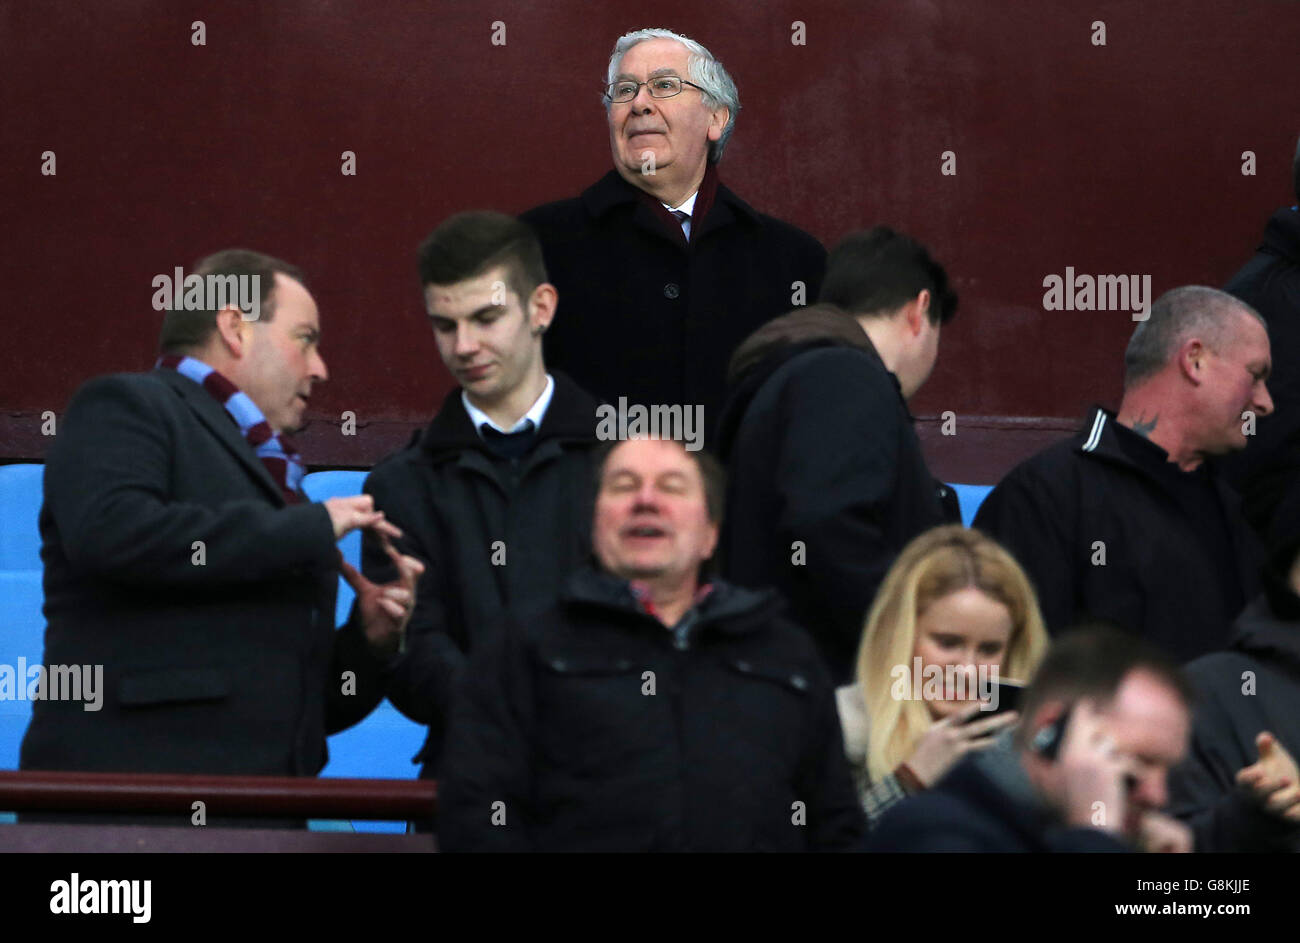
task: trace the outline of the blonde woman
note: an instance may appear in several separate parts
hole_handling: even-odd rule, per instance
[[[1034,591],[1020,566],[999,544],[981,533],[956,525],[935,528],[914,539],[894,562],[870,609],[858,655],[855,684],[838,689],[837,697],[847,753],[869,823],[873,826],[886,809],[909,794],[931,786],[966,753],[990,746],[998,733],[1017,721],[1013,711],[981,716],[980,694],[987,692],[993,679],[1028,682],[1046,648],[1047,638]]]

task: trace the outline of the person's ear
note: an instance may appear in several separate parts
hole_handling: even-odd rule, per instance
[[[911,338],[918,338],[924,331],[928,316],[931,295],[928,289],[922,289],[914,299],[905,305],[905,316],[908,333]]]
[[[549,327],[554,318],[558,302],[558,293],[555,287],[549,283],[542,283],[535,288],[527,303],[529,327],[533,337],[541,336]]]
[[[1203,380],[1202,370],[1209,351],[1198,338],[1190,338],[1183,343],[1178,354],[1180,371],[1193,383],[1199,385]]]
[[[721,137],[730,119],[730,109],[724,105],[711,111],[711,116],[710,125],[707,132],[707,139],[712,142],[718,141]]]
[[[246,354],[251,336],[253,322],[246,320],[241,311],[235,306],[227,306],[218,312],[216,318],[216,333],[225,352],[238,360]]]

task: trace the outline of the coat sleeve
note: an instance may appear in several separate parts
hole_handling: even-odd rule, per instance
[[[821,612],[823,624],[803,626],[816,639],[829,640],[835,649],[856,650],[867,609],[895,556],[885,528],[896,483],[902,433],[899,412],[894,406],[898,394],[886,376],[862,368],[860,357],[818,357],[812,367],[797,371],[789,379],[778,422],[783,430],[774,484],[782,507],[775,531],[783,553],[791,553],[798,540],[807,553],[802,565],[792,567],[791,590],[806,611]]]
[[[45,470],[45,509],[51,514],[72,569],[93,577],[135,586],[160,588],[215,587],[263,581],[304,568],[333,568],[338,560],[332,526],[323,504],[304,504],[278,508],[257,499],[230,501],[216,507],[173,499],[170,477],[175,450],[187,447],[179,429],[133,377],[115,376],[96,379],[82,387],[69,406]],[[204,565],[193,562],[201,541]]]
[[[809,840],[807,848],[812,851],[845,851],[860,850],[866,834],[866,822],[856,793],[850,768],[845,755],[843,735],[830,677],[825,675],[822,695],[813,706],[814,735],[809,738],[810,746],[796,793],[813,797],[808,813]]]
[[[1193,829],[1196,852],[1274,852],[1294,849],[1300,829],[1270,814],[1235,782],[1236,773],[1256,759],[1242,754],[1228,715],[1212,693],[1205,693],[1205,699],[1196,709],[1188,756],[1169,776],[1170,812]]]
[[[466,663],[466,655],[448,632],[446,606],[444,600],[446,573],[435,538],[435,522],[417,519],[420,513],[411,489],[414,484],[383,468],[369,475],[362,490],[374,497],[376,507],[405,533],[394,545],[401,552],[420,559],[427,568],[417,584],[416,605],[407,627],[405,650],[397,660],[388,679],[387,694],[394,706],[411,720],[427,725],[445,722],[451,703],[451,694]],[[362,539],[362,571],[367,578],[380,584],[396,579],[396,569],[377,538],[367,530]]]
[[[996,540],[1015,557],[1032,582],[1046,626],[1053,633],[1069,628],[1076,618],[1078,593],[1074,562],[1077,541],[1072,533],[1073,509],[1063,499],[1054,498],[1048,484],[1034,468],[1022,465],[1006,476],[985,499],[976,515],[972,526]]]
[[[333,735],[363,720],[384,698],[388,681],[395,659],[377,656],[370,647],[358,620],[358,611],[355,602],[349,621],[335,632],[331,668],[326,680],[326,732]]]
[[[520,637],[521,629],[508,621],[500,631],[489,633],[490,642],[477,649],[465,672],[459,698],[455,699],[442,766],[437,829],[440,848],[445,851],[529,851],[534,846],[531,838],[533,778],[532,758],[532,677],[525,642]]]

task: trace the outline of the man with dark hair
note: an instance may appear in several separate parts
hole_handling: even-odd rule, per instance
[[[805,633],[776,614],[770,594],[739,589],[720,580],[701,584],[701,568],[716,548],[719,523],[707,497],[704,463],[675,440],[629,439],[610,450],[600,471],[592,543],[600,567],[573,574],[560,601],[541,610],[511,610],[506,625],[476,657],[453,720],[440,792],[438,835],[443,850],[630,851],[785,851],[850,849],[859,842],[865,829],[844,756],[832,685]]]
[[[363,488],[403,531],[402,550],[429,563],[429,575],[421,582],[405,648],[388,689],[389,700],[406,715],[430,728],[420,756],[423,777],[437,776],[449,707],[466,659],[507,606],[540,606],[556,599],[568,573],[588,558],[592,455],[596,447],[597,402],[560,372],[547,373],[541,339],[556,314],[557,291],[548,283],[537,238],[526,224],[501,213],[471,212],[450,217],[420,247],[418,265],[427,310],[442,361],[458,383],[428,427],[410,446],[375,466]],[[374,580],[388,579],[392,563],[377,540],[363,540],[363,570]]]
[[[1117,413],[1096,407],[1082,431],[1014,468],[983,502],[973,525],[998,539],[1014,554],[1034,582],[1048,631],[1057,632],[1083,618],[1109,620],[1151,641],[1182,662],[1224,647],[1232,621],[1258,590],[1259,542],[1240,514],[1240,498],[1206,463],[1207,458],[1246,447],[1252,416],[1266,416],[1273,408],[1266,384],[1271,364],[1268,336],[1260,317],[1244,303],[1216,289],[1188,285],[1163,294],[1135,330],[1127,348],[1124,393]]]
[[[729,396],[718,435],[720,451],[732,474],[722,546],[723,568],[730,579],[749,587],[774,586],[790,600],[792,619],[813,634],[837,684],[849,683],[867,609],[894,558],[910,540],[931,527],[961,519],[954,495],[929,473],[906,403],[928,378],[937,357],[941,325],[953,318],[957,303],[944,271],[919,243],[884,226],[846,238],[831,254],[819,305],[772,320],[746,340],[733,357]]]
[[[268,256],[237,249],[207,258],[195,268],[205,276],[260,277],[261,311],[255,320],[235,304],[170,312],[161,341],[165,353],[151,373],[114,375],[91,380],[75,394],[48,455],[40,523],[47,619],[45,658],[48,672],[103,665],[101,700],[97,707],[70,700],[38,699],[22,750],[23,769],[282,775],[315,775],[326,761],[326,735],[358,721],[382,698],[383,678],[409,616],[421,563],[392,551],[393,580],[377,586],[341,562],[335,541],[359,527],[381,542],[400,535],[366,495],[308,504],[299,487],[304,467],[287,435],[301,426],[312,386],[328,377],[319,349],[320,325],[316,304],[293,268]],[[359,597],[350,622],[334,632],[335,596],[340,565]]]
[[[604,100],[614,169],[579,196],[535,208],[522,215],[540,233],[549,272],[561,295],[560,321],[546,340],[548,362],[567,371],[594,393],[614,404],[621,396],[636,404],[702,406],[710,428],[723,399],[726,362],[737,344],[762,323],[817,296],[826,252],[814,237],[778,219],[759,213],[720,182],[717,168],[741,107],[734,82],[718,60],[696,41],[664,29],[643,29],[624,34],[615,44],[605,80]]]
[[[1185,756],[1189,727],[1190,689],[1178,669],[1157,649],[1130,635],[1110,628],[1079,628],[1055,642],[1039,668],[1021,707],[1022,723],[992,747],[963,760],[933,788],[895,805],[872,832],[868,850],[899,852],[1101,852],[1136,849],[1148,851],[1191,851],[1191,831],[1159,811],[1168,803],[1167,774]]]
[[[248,311],[240,310],[246,319],[269,323],[274,317],[276,276],[282,275],[306,287],[306,279],[299,269],[279,259],[247,249],[228,249],[212,254],[199,261],[185,280],[194,289],[200,290],[205,301],[209,298],[208,286],[215,285],[224,301],[237,302],[241,293],[257,304]],[[166,310],[159,339],[159,350],[164,353],[186,353],[204,346],[217,328],[218,313],[226,304],[188,306],[163,303],[168,294],[162,287],[167,281],[167,276],[159,276],[154,283],[159,289],[154,302]],[[184,297],[186,293],[183,286],[171,286],[174,294]]]
[[[1285,502],[1292,506],[1282,514],[1294,519],[1300,506],[1300,391],[1300,209],[1292,205],[1275,210],[1265,226],[1263,240],[1255,254],[1227,283],[1224,290],[1252,306],[1266,320],[1275,369],[1268,383],[1276,406],[1274,416],[1260,418],[1251,448],[1220,461],[1225,475],[1243,495],[1243,512],[1261,536],[1265,536],[1277,510]],[[1300,204],[1300,141],[1292,166],[1295,198]]]

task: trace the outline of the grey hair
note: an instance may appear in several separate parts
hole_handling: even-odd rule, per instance
[[[1251,316],[1267,330],[1267,324],[1255,309],[1243,301],[1225,292],[1205,286],[1192,285],[1175,288],[1161,295],[1152,305],[1147,320],[1140,322],[1134,331],[1125,352],[1124,390],[1130,390],[1157,373],[1169,363],[1188,338],[1197,337],[1211,350],[1219,350],[1234,338],[1237,318],[1242,314]]]
[[[737,88],[733,80],[721,63],[700,43],[688,37],[663,28],[648,28],[627,32],[616,41],[607,69],[606,88],[613,83],[625,54],[634,46],[644,41],[661,38],[674,40],[685,46],[689,52],[687,72],[689,81],[701,87],[704,104],[711,109],[726,106],[729,110],[728,121],[717,141],[711,142],[708,157],[709,163],[718,163],[733,131],[741,107]],[[607,98],[602,98],[607,114],[611,105]]]

